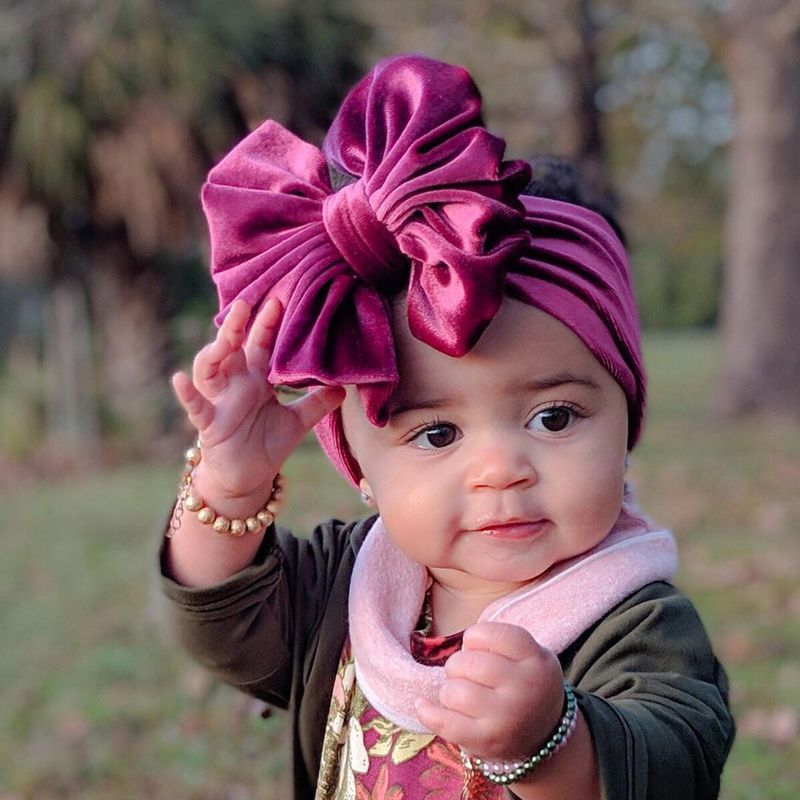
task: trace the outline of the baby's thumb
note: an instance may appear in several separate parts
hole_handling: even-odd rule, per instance
[[[434,733],[438,733],[442,725],[442,709],[440,705],[432,702],[426,698],[419,697],[414,700],[414,707],[419,720],[426,728]]]
[[[340,405],[343,401],[346,393],[343,387],[336,386],[326,387],[328,386],[312,390],[292,403],[291,407],[299,420],[304,431],[308,431],[328,414]]]

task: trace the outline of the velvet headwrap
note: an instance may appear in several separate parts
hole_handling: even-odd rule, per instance
[[[210,229],[212,272],[220,298],[219,324],[237,297],[257,309],[267,297],[278,297],[285,310],[273,353],[268,380],[289,386],[356,385],[369,420],[378,426],[387,422],[387,401],[399,382],[391,323],[391,298],[406,293],[409,328],[415,337],[448,356],[461,357],[474,346],[508,294],[543,309],[569,326],[612,374],[626,393],[630,414],[629,445],[636,443],[644,404],[644,381],[638,338],[638,323],[625,251],[610,226],[598,214],[570,204],[519,195],[530,178],[530,167],[523,161],[503,162],[505,143],[482,127],[480,94],[465,70],[420,56],[400,56],[380,62],[346,97],[320,150],[269,120],[238,144],[211,172],[201,194]],[[338,410],[317,425],[319,440],[337,470],[357,485],[361,475],[345,441]],[[335,192],[330,170],[353,179]]]

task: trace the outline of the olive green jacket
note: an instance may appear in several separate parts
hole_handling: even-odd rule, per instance
[[[598,758],[603,796],[609,800],[707,800],[718,796],[721,771],[733,741],[734,724],[728,708],[728,679],[714,655],[699,616],[689,600],[667,583],[648,584],[614,608],[559,656],[565,676],[576,688],[579,704],[590,728]],[[347,632],[348,591],[355,557],[375,517],[347,524],[334,520],[319,526],[309,539],[298,539],[281,530],[269,532],[252,565],[212,588],[191,589],[178,585],[166,575],[162,556],[162,579],[172,631],[193,656],[226,682],[273,705],[288,709],[293,719],[293,767],[296,800],[313,799],[333,681]]]

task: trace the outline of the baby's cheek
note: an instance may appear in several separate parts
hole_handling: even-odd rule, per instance
[[[611,530],[619,515],[622,504],[624,477],[622,470],[606,469],[583,474],[579,487],[573,484],[571,494],[568,490],[563,500],[569,507],[568,516],[572,525],[584,533],[587,537],[600,539]]]
[[[387,526],[391,528],[400,529],[413,528],[413,520],[419,520],[423,522],[430,514],[430,504],[425,502],[424,493],[419,491],[413,484],[396,479],[381,482],[381,488],[377,493],[380,514]]]

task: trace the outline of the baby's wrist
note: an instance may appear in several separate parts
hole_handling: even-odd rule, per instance
[[[272,524],[280,506],[283,489],[282,476],[278,473],[272,478],[265,501],[266,488],[262,491],[260,482],[256,484],[252,490],[239,493],[213,480],[214,471],[203,469],[201,447],[199,443],[185,451],[186,464],[166,537],[172,538],[181,527],[184,516],[188,511],[200,525],[209,526],[219,534],[227,534],[238,539],[246,534],[263,535],[264,530]]]
[[[527,781],[557,753],[566,745],[575,730],[579,713],[574,689],[568,681],[563,680],[562,711],[558,720],[547,738],[543,740],[538,749],[525,757],[517,759],[488,759],[477,756],[469,756],[462,751],[462,757],[467,768],[481,774],[487,779],[495,784],[507,786],[514,783]]]
[[[205,504],[214,508],[216,512],[230,518],[242,518],[254,515],[258,510],[264,507],[271,494],[276,473],[265,476],[265,479],[254,486],[239,490],[224,485],[217,476],[210,472],[201,461],[192,472],[192,485],[193,493],[202,498]]]

